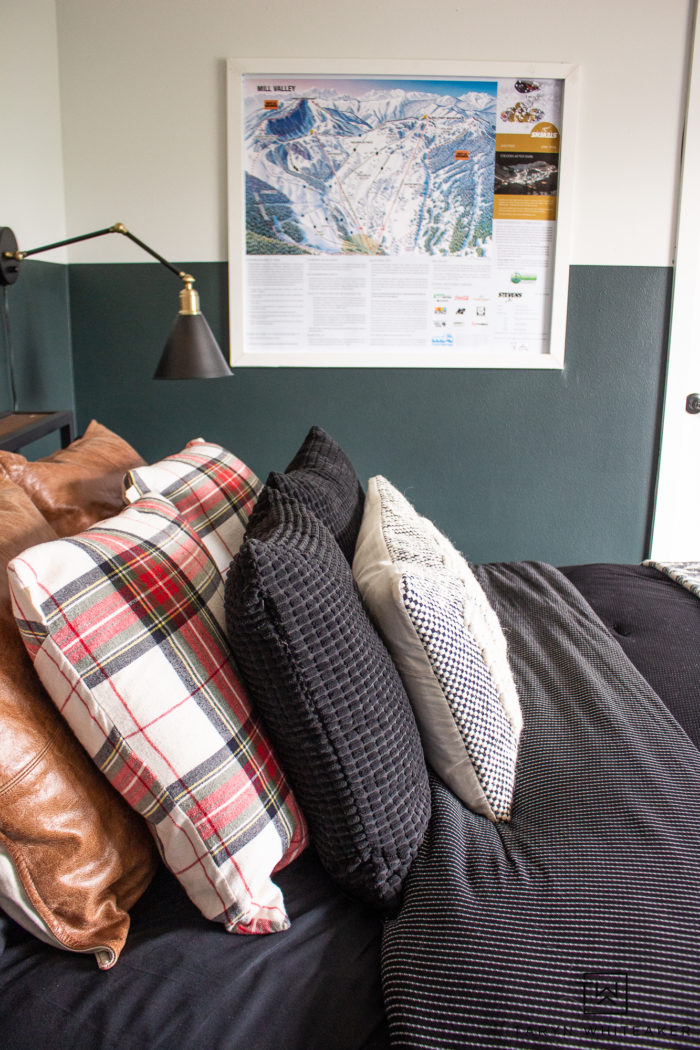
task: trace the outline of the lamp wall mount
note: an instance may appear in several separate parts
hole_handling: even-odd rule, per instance
[[[19,275],[19,260],[17,258],[17,242],[14,234],[11,228],[7,227],[0,227],[0,284],[4,286],[10,285],[15,283]]]

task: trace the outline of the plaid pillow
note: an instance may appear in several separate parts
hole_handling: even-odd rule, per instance
[[[227,573],[232,557],[241,545],[246,524],[262,485],[254,473],[239,459],[219,445],[196,439],[187,444],[184,450],[152,465],[132,469],[124,476],[124,498],[128,504],[149,493],[157,493],[169,499],[202,540],[222,574]]]
[[[370,479],[352,570],[361,594],[392,655],[412,703],[429,763],[466,806],[494,820],[509,820],[522,718],[518,696],[509,666],[504,635],[484,593],[465,560],[429,520],[420,516],[406,499],[383,476]]]
[[[15,613],[26,646],[52,699],[94,761],[127,802],[150,823],[166,862],[205,917],[222,922],[230,932],[272,933],[289,926],[281,893],[269,878],[272,871],[295,858],[307,842],[304,821],[235,673],[224,634],[223,579],[201,542],[166,499],[151,495],[78,536],[34,547],[10,562],[9,577]]]

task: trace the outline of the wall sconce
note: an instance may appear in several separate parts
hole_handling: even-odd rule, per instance
[[[178,379],[217,378],[233,375],[206,320],[200,310],[198,293],[193,289],[194,277],[178,270],[163,257],[131,233],[121,222],[110,227],[25,251],[18,250],[15,235],[9,227],[0,227],[0,285],[13,285],[18,278],[22,260],[27,257],[71,244],[115,233],[124,235],[163,265],[183,281],[185,287],[179,292],[180,307],[154,375],[155,379]]]

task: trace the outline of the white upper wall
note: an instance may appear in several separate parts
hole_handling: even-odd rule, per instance
[[[55,0],[0,0],[0,127],[2,131],[2,163],[0,167],[0,225],[12,227],[20,246],[27,249],[65,238],[65,209]],[[48,258],[65,262],[65,254],[58,252]]]
[[[584,4],[552,4],[551,0],[501,0],[497,3],[472,0],[354,0],[352,4],[330,0],[269,0],[256,4],[232,0],[56,0],[64,143],[67,224],[70,233],[80,233],[121,221],[170,260],[217,261],[227,258],[225,59],[240,57],[318,58],[318,72],[323,73],[323,57],[548,62],[567,62],[581,66],[572,263],[666,265],[672,263],[677,185],[692,0],[589,0]],[[71,250],[75,261],[145,261],[143,253],[123,239],[108,245],[104,239]],[[25,9],[51,7],[50,0],[3,1],[3,8],[16,8],[19,22]],[[15,90],[36,89],[31,76],[18,78]],[[45,194],[42,211],[51,204]]]

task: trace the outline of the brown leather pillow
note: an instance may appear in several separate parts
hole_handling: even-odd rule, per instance
[[[31,932],[57,947],[95,954],[101,968],[112,966],[124,944],[129,926],[128,911],[149,884],[157,863],[153,841],[145,822],[131,810],[94,765],[65,724],[37,678],[12,615],[6,570],[7,562],[28,547],[57,537],[23,490],[0,477],[0,906]]]
[[[36,461],[28,461],[22,454],[0,451],[0,474],[22,487],[60,537],[79,533],[96,522],[116,514],[123,507],[122,486],[123,474],[133,467],[144,465],[144,461],[128,443],[104,426],[93,420],[83,435],[68,446]]]

